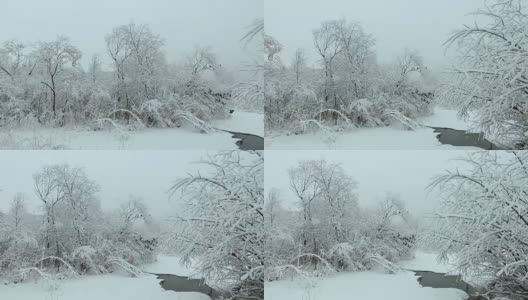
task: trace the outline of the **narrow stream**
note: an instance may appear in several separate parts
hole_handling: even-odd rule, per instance
[[[467,132],[463,130],[458,130],[449,128],[435,127],[429,127],[433,129],[435,133],[438,133],[437,138],[440,143],[445,144],[456,146],[469,146],[481,148],[487,150],[506,150],[506,148],[500,147],[485,139],[484,134],[482,133],[473,133]]]
[[[170,290],[178,292],[196,292],[201,293],[207,295],[213,299],[219,299],[222,293],[214,289],[205,283],[204,279],[194,279],[183,276],[179,276],[170,274],[153,274],[157,276],[157,279],[162,279],[160,283],[161,287],[166,290]]]
[[[464,281],[462,279],[460,275],[447,275],[444,273],[438,273],[430,271],[425,271],[409,270],[420,276],[417,280],[421,286],[425,287],[440,288],[453,288],[465,291],[469,295],[473,294],[479,291]]]
[[[239,148],[241,150],[264,150],[264,138],[261,137],[256,135],[251,134],[243,133],[229,131],[225,130],[234,136],[232,137],[240,140],[236,142],[236,144]]]

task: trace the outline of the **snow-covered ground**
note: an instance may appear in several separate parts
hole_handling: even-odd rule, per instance
[[[439,107],[435,107],[434,112],[431,116],[419,120],[419,123],[425,126],[436,127],[443,127],[455,129],[460,130],[471,130],[471,120],[476,117],[470,113],[467,119],[462,118],[458,118],[458,112],[454,110]]]
[[[205,134],[196,129],[187,127],[185,128],[152,128],[131,132],[121,132],[117,130],[107,130],[95,131],[82,128],[46,128],[24,129],[0,129],[0,149],[10,150],[23,149],[59,149],[82,150],[188,150],[192,149],[223,150],[238,149],[236,143],[239,139],[234,139],[230,133],[221,131]],[[235,112],[230,118],[214,122],[213,126],[223,129],[244,133],[248,133],[263,136],[263,114]]]
[[[416,251],[414,259],[409,260],[400,262],[398,265],[403,268],[411,270],[422,271],[431,271],[439,273],[445,273],[454,274],[454,266],[450,262],[446,263],[440,263],[438,260],[438,254],[433,253],[429,253],[421,251]]]
[[[270,282],[265,285],[266,300],[295,300],[358,299],[381,300],[391,299],[414,300],[461,300],[467,298],[467,294],[461,290],[448,288],[438,288],[422,287],[417,281],[417,276],[411,271],[402,271],[395,274],[391,274],[375,271],[367,271],[364,272],[340,273],[332,277],[315,279],[311,282],[299,279]],[[402,263],[402,267],[415,268],[422,270],[441,271],[449,269],[449,266],[439,265],[436,260],[436,255],[417,251],[415,259]]]
[[[194,130],[177,128],[165,129],[146,129],[134,132],[121,133],[116,130],[92,131],[80,129],[54,128],[42,128],[31,130],[22,130],[0,131],[0,148],[5,149],[59,149],[82,150],[177,150],[200,149],[237,149],[236,141],[228,132],[218,132],[206,134]]]
[[[173,256],[159,255],[156,262],[150,264],[143,267],[142,270],[146,272],[160,274],[169,274],[181,276],[189,276],[193,277],[196,273],[192,266],[189,266],[182,264],[180,257]]]
[[[324,150],[325,149],[353,149],[368,150],[372,149],[383,150],[430,150],[453,149],[461,150],[466,149],[477,149],[473,147],[459,147],[441,144],[436,138],[437,134],[433,129],[426,127],[414,130],[406,130],[396,127],[381,127],[377,128],[363,128],[357,129],[337,135],[335,139],[329,140],[322,132],[317,132],[313,134],[293,135],[288,135],[273,133],[265,137],[265,149],[287,149],[291,150],[302,149]],[[457,111],[439,108],[435,108],[435,113],[431,116],[417,121],[425,126],[443,127],[464,130],[470,127],[468,120],[461,120],[457,118]]]
[[[110,274],[106,275],[82,276],[77,278],[58,281],[51,284],[44,281],[31,282],[11,285],[0,285],[0,299],[41,300],[91,300],[95,299],[100,300],[172,300],[176,299],[183,300],[210,300],[209,296],[198,293],[177,293],[173,291],[166,291],[162,289],[156,276],[148,274],[142,275],[136,278],[130,277],[124,274]]]
[[[395,274],[387,274],[379,272],[369,271],[364,272],[344,273],[328,278],[318,280],[312,285],[300,280],[285,280],[277,282],[265,283],[265,296],[266,300],[299,300],[354,299],[385,300],[387,299],[410,300],[461,300],[467,298],[467,294],[461,290],[453,289],[438,289],[420,286],[414,273],[406,271]]]
[[[226,130],[234,132],[246,133],[256,135],[263,137],[264,135],[264,121],[263,114],[259,113],[256,113],[240,111],[235,110],[231,116],[226,119],[213,122],[213,126],[219,129]]]
[[[421,128],[416,130],[410,131],[389,127],[383,127],[379,128],[366,128],[358,129],[339,135],[334,141],[330,141],[321,133],[298,135],[292,135],[266,136],[265,141],[265,148],[273,150],[296,150],[300,149],[309,150],[342,149],[365,150],[430,150],[453,149],[476,149],[472,147],[457,147],[449,145],[442,145],[436,138],[436,134],[431,128]]]
[[[159,284],[160,280],[154,275],[146,273],[136,278],[120,273],[115,274],[84,276],[80,276],[76,278],[50,282],[43,280],[7,285],[0,285],[0,299],[27,300],[91,300],[95,299],[100,300],[180,300],[211,300],[208,296],[200,293],[165,291]],[[158,261],[143,268],[146,272],[176,274],[174,275],[185,276],[192,274],[192,270],[181,264],[178,257],[159,256]]]

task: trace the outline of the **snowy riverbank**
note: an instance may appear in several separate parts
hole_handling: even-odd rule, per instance
[[[184,128],[151,128],[135,131],[121,132],[117,130],[105,130],[95,131],[82,128],[45,128],[23,129],[0,129],[0,149],[9,150],[19,149],[30,150],[49,149],[88,150],[185,150],[196,149],[225,150],[238,149],[236,143],[238,139],[233,138],[232,134],[223,131],[219,131],[205,134],[194,128],[186,127]],[[236,112],[227,119],[213,122],[213,126],[227,130],[263,136],[263,119],[262,114]]]
[[[479,149],[474,147],[461,147],[441,144],[436,137],[437,135],[432,128],[425,127],[414,130],[407,130],[396,127],[380,127],[378,128],[362,128],[343,133],[336,135],[335,139],[329,140],[322,132],[317,132],[313,134],[293,135],[288,136],[278,133],[273,133],[266,137],[265,144],[266,149],[288,149],[292,150],[303,149],[319,150],[328,149],[343,149],[366,150],[374,149],[379,150],[450,150]],[[457,111],[440,108],[435,108],[435,114],[417,121],[424,126],[451,128],[461,130],[466,130],[470,128],[469,120],[465,120],[457,119]]]
[[[326,278],[314,278],[311,282],[299,279],[278,281],[266,283],[266,300],[295,300],[354,299],[382,300],[389,299],[416,300],[461,300],[467,298],[467,294],[460,290],[448,288],[441,289],[437,288],[423,287],[417,282],[418,277],[413,272],[407,271],[402,271],[395,274],[388,274],[381,271],[367,271],[363,272],[342,273]],[[400,264],[403,268],[413,268],[438,272],[450,270],[451,266],[438,263],[435,254],[417,252],[414,259]]]
[[[213,122],[213,126],[219,129],[233,132],[237,132],[251,134],[259,136],[264,138],[264,115],[260,113],[256,113],[240,111],[235,110],[231,116],[227,118],[222,120],[218,120]]]
[[[24,283],[5,285],[0,285],[0,299],[48,300],[91,300],[95,299],[102,300],[143,300],[147,299],[154,300],[205,300],[210,299],[207,295],[191,292],[187,292],[177,293],[173,291],[165,291],[159,284],[160,280],[155,275],[146,273],[137,277],[132,277],[123,273],[117,273],[113,274],[79,276],[76,278],[53,281],[37,280],[39,281],[29,281]],[[146,272],[161,273],[168,273],[183,276],[191,275],[192,271],[188,268],[180,263],[178,257],[160,256],[157,262],[143,267]]]

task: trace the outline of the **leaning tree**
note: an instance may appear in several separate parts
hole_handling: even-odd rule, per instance
[[[514,299],[526,299],[528,295],[528,259],[528,197],[528,153],[520,152],[493,152],[483,151],[470,154],[464,161],[468,164],[468,168],[454,170],[438,177],[432,182],[431,187],[438,190],[441,198],[441,206],[435,215],[436,221],[423,240],[441,251],[441,258],[446,258],[451,255],[456,258],[454,263],[462,273],[486,282],[491,294],[501,296],[508,296]]]
[[[490,21],[484,25],[478,25],[468,26],[455,32],[448,40],[446,44],[457,49],[457,66],[453,70],[454,75],[452,83],[445,87],[441,99],[460,108],[459,116],[467,116],[468,112],[475,111],[478,115],[475,126],[489,135],[493,136],[504,144],[517,148],[528,148],[528,75],[526,70],[528,66],[528,41],[526,37],[528,30],[528,14],[521,0],[493,0],[486,6],[485,10],[479,10],[475,14]]]
[[[193,258],[197,258],[198,270],[208,279],[229,285],[234,283],[230,291],[236,295],[264,297],[264,192],[263,183],[264,160],[262,154],[257,152],[251,153],[233,151],[219,153],[202,162],[208,168],[178,180],[171,188],[172,195],[181,197],[184,204],[184,210],[175,220],[177,229],[169,238],[168,247],[180,252],[187,263]]]

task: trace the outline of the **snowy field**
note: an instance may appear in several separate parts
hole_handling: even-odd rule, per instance
[[[154,275],[146,273],[136,278],[123,274],[110,274],[104,275],[82,276],[73,279],[69,279],[52,282],[47,282],[43,280],[11,285],[0,285],[0,299],[49,300],[91,300],[95,299],[102,300],[166,300],[205,300],[210,299],[208,296],[200,293],[165,291],[159,284],[160,280]],[[143,267],[146,272],[161,273],[168,273],[183,276],[191,274],[191,270],[179,263],[179,258],[175,257],[160,256],[157,263]]]
[[[395,274],[391,274],[375,271],[368,271],[364,272],[340,273],[329,278],[315,279],[311,282],[297,279],[266,283],[265,287],[266,293],[266,300],[295,300],[358,299],[381,300],[391,299],[412,300],[459,300],[466,299],[468,295],[463,291],[454,289],[422,287],[417,281],[418,277],[412,272],[402,271]],[[417,268],[421,270],[429,270],[438,272],[448,270],[449,266],[441,265],[436,262],[436,255],[420,252],[416,252],[416,259],[404,262],[400,265],[405,268]]]
[[[0,129],[0,148],[5,150],[12,149],[58,149],[81,150],[163,150],[220,149],[225,150],[238,149],[236,143],[239,139],[234,139],[230,133],[221,131],[205,134],[194,128],[152,128],[131,132],[122,132],[115,130],[90,131],[86,129],[58,128],[38,128],[36,129]],[[219,128],[238,132],[247,133],[263,136],[263,115],[259,114],[240,112],[235,112],[231,117],[213,124]]]
[[[381,127],[377,128],[363,128],[337,135],[335,139],[329,139],[319,132],[314,134],[294,135],[289,136],[277,134],[266,136],[265,143],[266,149],[288,149],[292,150],[303,149],[321,150],[328,149],[351,149],[368,150],[372,149],[383,150],[447,150],[454,149],[458,150],[469,149],[478,149],[474,147],[459,147],[441,144],[436,138],[437,134],[433,129],[426,127],[414,130],[405,130],[401,128],[391,127]],[[457,111],[437,108],[432,116],[417,121],[424,126],[444,127],[455,129],[464,130],[469,128],[469,121],[457,119]]]

